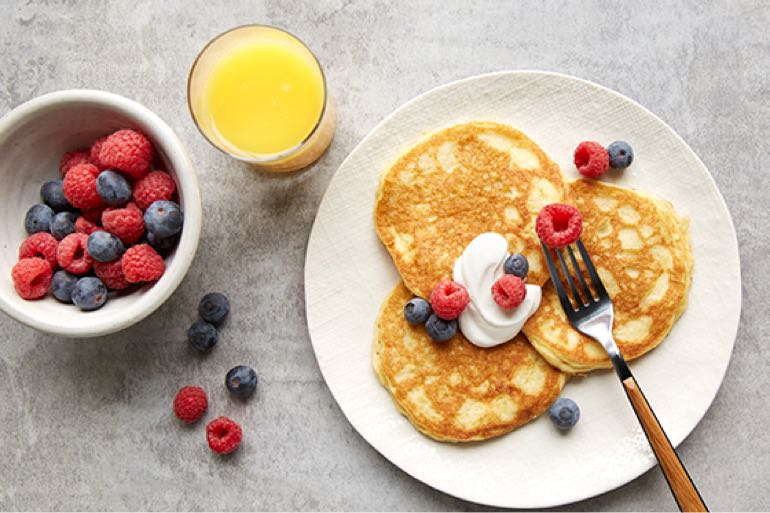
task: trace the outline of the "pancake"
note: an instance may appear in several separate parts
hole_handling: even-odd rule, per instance
[[[381,382],[392,396],[399,410],[424,434],[439,441],[456,442],[478,441],[505,434],[542,414],[558,396],[565,382],[565,375],[548,364],[521,335],[508,343],[485,349],[474,346],[459,333],[447,343],[434,343],[422,326],[412,326],[404,319],[403,310],[405,303],[414,296],[401,282],[384,301],[377,321],[373,355],[373,366]]]
[[[627,360],[632,360],[650,351],[661,343],[686,307],[692,268],[692,256],[688,232],[688,220],[678,216],[669,202],[643,193],[591,180],[580,179],[568,185],[571,201],[581,212],[584,218],[583,241],[613,303],[615,318],[613,334],[620,351]],[[568,373],[584,373],[595,369],[611,367],[611,362],[600,344],[578,332],[569,325],[552,284],[548,283],[543,289],[541,306],[525,325],[523,331],[536,350],[554,366]]]
[[[482,232],[496,232],[507,238],[510,252],[521,252],[527,256],[530,266],[529,283],[541,285],[549,279],[534,227],[535,218],[544,205],[563,200],[566,186],[559,167],[533,142],[522,133],[508,126],[490,122],[473,122],[455,126],[436,133],[404,155],[383,174],[377,195],[375,210],[375,222],[378,235],[388,250],[406,286],[417,296],[428,297],[435,284],[442,279],[451,277],[454,262],[471,240]]]

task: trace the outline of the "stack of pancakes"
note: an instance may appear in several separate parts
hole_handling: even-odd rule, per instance
[[[410,150],[383,174],[374,211],[377,232],[390,254],[403,280],[384,301],[377,322],[373,355],[374,370],[398,407],[420,431],[437,440],[458,442],[480,440],[504,434],[540,415],[560,393],[568,375],[610,366],[606,353],[598,344],[570,327],[553,290],[533,225],[542,206],[557,202],[574,204],[584,215],[583,240],[615,304],[615,338],[626,359],[634,359],[660,344],[686,306],[692,263],[686,223],[667,202],[641,193],[595,181],[566,182],[556,164],[523,133],[498,123],[473,122],[442,130]],[[421,326],[411,326],[403,317],[403,306],[412,296],[428,297],[436,282],[451,277],[454,262],[470,241],[483,232],[498,232],[508,240],[510,253],[522,252],[531,264],[527,282],[544,286],[542,305],[526,324],[522,333],[511,341],[491,349],[478,348],[459,334],[446,344],[434,343]]]

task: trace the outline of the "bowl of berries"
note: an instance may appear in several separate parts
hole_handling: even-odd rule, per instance
[[[69,337],[92,337],[119,331],[147,317],[171,295],[183,279],[195,255],[201,230],[201,202],[197,175],[182,144],[170,127],[155,114],[135,101],[110,93],[90,90],[68,90],[43,95],[13,109],[0,119],[0,178],[2,197],[0,208],[0,308],[16,320],[47,333]]]

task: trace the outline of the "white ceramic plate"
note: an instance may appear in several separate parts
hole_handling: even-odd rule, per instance
[[[418,433],[396,408],[374,375],[370,361],[375,318],[382,301],[400,278],[375,233],[372,210],[380,172],[430,132],[469,120],[495,120],[523,130],[558,163],[569,179],[577,176],[571,161],[573,149],[581,140],[596,140],[606,144],[620,138],[632,144],[637,158],[625,173],[610,174],[606,180],[660,195],[673,202],[679,212],[690,217],[695,266],[688,309],[660,348],[630,365],[673,443],[677,445],[692,431],[711,404],[727,368],[739,322],[741,297],[739,257],[735,232],[727,208],[707,169],[682,139],[656,116],[626,97],[592,83],[559,74],[520,71],[489,74],[448,84],[417,97],[386,118],[351,152],[332,180],[319,209],[308,245],[305,269],[306,310],[310,336],[324,378],[348,420],[372,446],[404,471],[431,486],[456,497],[493,506],[523,508],[555,506],[588,498],[627,483],[655,465],[655,459],[614,374],[602,371],[568,383],[563,394],[576,400],[581,408],[581,421],[566,437],[556,432],[546,415],[503,437],[467,446],[438,443]]]

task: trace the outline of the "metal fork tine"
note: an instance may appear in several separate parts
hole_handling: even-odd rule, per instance
[[[575,300],[578,310],[581,306],[585,306],[585,305],[574,283],[570,273],[567,265],[560,250],[555,249],[557,255],[567,282]]]
[[[588,272],[595,290],[600,299],[603,298],[609,298],[606,290],[600,279],[592,262],[581,240],[579,238],[576,243],[587,271]]]
[[[567,246],[567,250],[576,275],[580,283],[586,299],[590,303],[593,299],[593,295],[586,283],[571,246]]]
[[[551,279],[565,313],[569,316],[570,312],[574,312],[574,309],[567,295],[559,276],[549,251],[548,247],[541,243],[543,251],[544,252]]]

